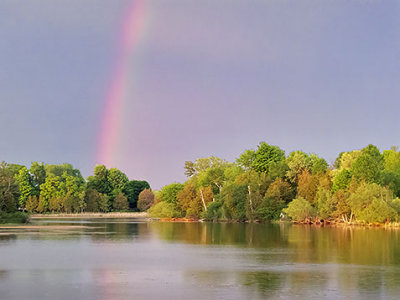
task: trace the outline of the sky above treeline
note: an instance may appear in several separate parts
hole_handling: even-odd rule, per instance
[[[116,76],[116,64],[121,63],[125,70],[120,120],[121,124],[108,167],[118,167],[132,179],[145,179],[156,189],[171,182],[184,180],[184,161],[214,155],[233,161],[246,149],[255,148],[260,141],[279,146],[288,153],[294,150],[317,153],[331,163],[341,151],[359,149],[372,142],[382,150],[400,144],[398,115],[400,104],[400,1],[242,0],[168,0],[114,0],[39,0],[35,1],[3,0],[0,4],[0,160],[30,165],[33,160],[54,163],[70,162],[88,176],[99,161],[98,157],[105,105],[110,87]],[[142,18],[135,44],[121,62],[121,33],[130,15]],[[139,4],[143,6],[140,13],[127,13]]]

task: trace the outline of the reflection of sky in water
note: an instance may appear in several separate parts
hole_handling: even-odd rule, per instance
[[[127,222],[111,220],[101,223],[97,220],[40,220],[31,225],[43,225],[46,229],[31,229],[30,233],[21,231],[0,240],[0,290],[4,299],[27,299],[35,298],[50,299],[93,298],[100,299],[141,298],[178,298],[189,297],[193,299],[217,298],[234,299],[246,298],[339,297],[362,298],[395,297],[400,292],[399,233],[395,231],[355,228],[322,228],[253,224],[161,223],[137,223],[131,219]],[[61,223],[66,230],[59,229]]]

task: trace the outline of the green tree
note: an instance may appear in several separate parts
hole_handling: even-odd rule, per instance
[[[43,163],[39,163],[35,161],[34,163],[33,161],[29,170],[29,173],[32,174],[32,184],[35,190],[35,195],[38,196],[39,196],[40,192],[40,185],[44,183],[46,178],[46,173],[45,168]]]
[[[120,192],[114,200],[113,203],[113,210],[116,211],[125,211],[129,209],[129,204],[126,196],[121,192]]]
[[[305,199],[300,197],[300,198],[295,199],[291,202],[289,204],[287,208],[283,209],[283,210],[288,216],[290,218],[295,221],[302,221],[311,220],[316,215],[316,211],[314,207],[306,200]]]
[[[180,191],[183,190],[184,186],[183,184],[179,183],[171,183],[171,184],[164,186],[161,190],[161,194],[160,196],[162,201],[169,202],[167,203],[172,203],[176,204],[177,202],[177,196]]]
[[[394,220],[396,219],[397,215],[394,209],[390,205],[393,200],[393,194],[389,189],[374,183],[361,183],[354,193],[352,193],[349,199],[349,205],[353,216],[359,221],[365,223],[384,222]]]
[[[258,172],[263,172],[268,174],[270,171],[271,165],[274,165],[285,160],[285,152],[277,146],[270,145],[265,142],[261,142],[259,145],[257,150],[255,154],[255,158],[253,162],[252,167]]]
[[[362,149],[361,154],[355,161],[352,165],[352,169],[351,170],[353,175],[355,179],[359,182],[363,181],[373,183],[380,183],[382,179],[382,172],[384,168],[384,160],[382,155],[377,147],[369,144],[366,148]]]
[[[15,177],[18,183],[19,187],[20,194],[19,199],[19,206],[23,208],[24,208],[27,200],[29,196],[31,196],[35,194],[34,186],[32,184],[32,179],[26,167],[24,167],[19,170],[19,172]]]
[[[250,150],[245,150],[236,161],[238,165],[239,165],[245,169],[246,170],[250,170],[253,166],[253,164],[256,158],[256,151],[252,149]]]
[[[347,190],[348,186],[349,187],[352,177],[351,171],[347,169],[343,169],[338,173],[334,179],[332,187],[332,192],[334,193],[339,190]]]
[[[139,194],[144,190],[146,189],[150,189],[150,184],[146,181],[133,180],[126,183],[121,191],[125,194],[128,199],[130,206],[133,210],[137,208],[137,203],[139,198]]]

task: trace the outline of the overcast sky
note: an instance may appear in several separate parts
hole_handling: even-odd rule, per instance
[[[232,161],[245,149],[255,148],[260,141],[278,145],[288,153],[298,149],[318,154],[332,162],[341,151],[359,149],[372,142],[382,150],[400,144],[400,33],[400,1],[345,0],[341,1],[229,0],[158,0],[147,1],[146,24],[140,45],[134,52],[130,62],[129,90],[124,111],[124,127],[114,164],[132,179],[146,179],[155,189],[174,181],[184,181],[184,161],[212,155]],[[118,38],[126,11],[130,6],[130,0],[38,0],[34,1],[2,0],[0,4],[0,160],[30,165],[35,160],[50,163],[70,162],[87,176],[91,174],[96,161],[98,138],[106,92],[109,87],[118,49]]]

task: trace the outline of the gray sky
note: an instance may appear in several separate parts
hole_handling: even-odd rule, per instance
[[[260,140],[279,146],[287,152],[298,149],[318,154],[332,162],[341,151],[361,148],[372,142],[382,150],[399,144],[400,123],[398,119],[400,88],[400,1],[342,1],[202,0],[147,1],[146,26],[140,45],[134,52],[130,62],[129,90],[124,111],[124,129],[115,164],[132,179],[147,179],[154,188],[176,181],[184,181],[183,169],[184,161],[212,155],[234,160],[245,148],[255,148]],[[118,48],[118,38],[125,13],[132,1],[84,0],[39,0],[35,1],[3,0],[0,4],[0,134],[1,138],[0,159],[5,161],[26,164],[36,160],[51,163],[69,162],[81,170],[85,176],[90,175],[95,164],[97,142],[106,92],[110,83]]]

